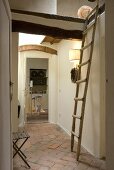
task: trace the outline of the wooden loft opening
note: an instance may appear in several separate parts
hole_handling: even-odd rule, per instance
[[[62,40],[61,39],[56,37],[46,36],[41,43],[41,44],[47,42],[45,43],[55,44],[53,43],[58,43]]]
[[[55,37],[58,39],[70,39],[74,38],[77,39],[81,39],[82,37],[83,26],[85,21],[85,20],[77,18],[60,16],[58,15],[47,14],[31,12],[19,10],[16,10],[12,9],[12,31],[15,32],[20,32],[32,34],[37,34],[44,35],[48,36]]]
[[[83,26],[85,22],[85,20],[83,19],[70,17],[64,16],[55,15],[51,14],[39,13],[27,11],[13,9],[11,10],[12,14],[12,32],[21,32],[25,33],[34,34],[45,35],[49,37],[44,40],[44,41],[48,41],[49,40],[51,44],[52,43],[58,41],[60,40],[58,39],[82,39],[82,36]],[[99,15],[103,13],[105,9],[105,4],[103,4],[99,9]],[[50,41],[50,37],[54,37],[58,40],[51,39]],[[90,19],[90,21],[94,19],[94,17],[93,15]]]

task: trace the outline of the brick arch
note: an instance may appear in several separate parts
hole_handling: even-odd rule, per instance
[[[57,50],[56,50],[52,48],[40,45],[21,45],[23,46],[19,46],[19,50],[18,48],[19,52],[28,51],[32,51],[32,50],[45,52],[48,53],[57,55]]]

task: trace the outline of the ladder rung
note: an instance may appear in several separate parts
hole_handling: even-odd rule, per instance
[[[95,11],[96,9],[97,11],[98,6],[96,6],[88,15],[86,19],[88,19]]]
[[[75,101],[83,101],[85,99],[83,98],[74,98]]]
[[[81,48],[81,50],[85,50],[86,49],[90,46],[92,45],[93,41],[90,42],[90,43],[85,46]]]
[[[95,24],[95,22],[89,26],[88,27],[88,28],[83,31],[83,35],[86,34],[87,34],[87,33]]]
[[[72,134],[78,138],[79,138],[79,135],[78,135],[72,131],[71,132]]]
[[[89,63],[90,63],[90,59],[88,60],[87,61],[80,64],[77,66],[79,67],[83,66]]]
[[[82,119],[82,117],[81,116],[73,115],[72,116],[73,118]]]
[[[87,80],[87,78],[84,79],[75,81],[77,82],[75,83],[78,84],[88,81]]]

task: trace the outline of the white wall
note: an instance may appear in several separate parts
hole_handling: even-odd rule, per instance
[[[105,69],[104,48],[104,40],[105,32],[104,25],[105,19],[103,14],[99,19],[96,35],[95,41],[95,45],[92,64],[90,78],[87,99],[85,114],[84,126],[83,135],[82,145],[91,153],[98,157],[106,156],[105,155],[105,109],[104,111],[105,105]],[[72,67],[72,65],[68,60],[68,55],[69,49],[73,48],[74,45],[75,47],[75,42],[69,41],[63,41],[59,44],[58,48],[59,68],[59,87],[58,102],[59,100],[58,107],[58,111],[59,119],[58,124],[64,128],[69,134],[71,130],[72,117],[74,104],[75,89],[75,85],[71,83],[70,78],[70,71]],[[87,51],[84,58],[87,58],[88,54],[88,52]],[[85,70],[86,69],[82,70],[83,75],[85,75]],[[80,95],[82,93],[82,89],[81,91]],[[83,89],[83,85],[81,88]]]
[[[58,46],[58,72],[59,70],[58,77],[58,124],[70,134],[71,128],[72,113],[73,113],[74,100],[73,100],[75,93],[75,84],[71,83],[70,74],[71,69],[75,66],[74,65],[73,63],[69,61],[69,50],[73,48],[78,48],[79,46],[79,42],[81,46],[81,44],[79,41],[78,43],[74,41],[62,40]]]
[[[20,126],[23,126],[24,124],[24,110],[25,96],[24,98],[25,92],[25,87],[26,69],[26,59],[29,58],[46,58],[50,61],[48,62],[49,74],[48,80],[49,86],[49,93],[48,97],[49,104],[48,109],[49,107],[49,122],[57,123],[56,122],[57,115],[57,111],[56,104],[57,98],[54,97],[57,96],[57,78],[56,80],[57,74],[57,64],[56,59],[57,61],[57,57],[56,55],[52,55],[44,52],[36,51],[27,51],[25,52],[20,52],[19,55],[19,82],[18,86],[19,91],[18,92],[19,98],[21,105],[21,113],[20,122]]]
[[[12,10],[13,9],[17,9],[29,11],[38,12],[45,13],[56,14],[57,8],[56,10],[57,6],[56,8],[57,4],[56,6],[56,0],[22,0],[24,1],[16,0],[9,0],[9,2]]]
[[[24,124],[24,111],[25,105],[24,107],[25,103],[25,96],[24,98],[25,94],[25,82],[26,70],[25,72],[26,68],[26,62],[25,58],[26,59],[24,55],[20,55],[20,52],[18,55],[18,99],[21,107],[20,112],[19,122],[19,126],[23,126]]]
[[[12,168],[12,148],[11,129],[11,119],[10,100],[10,85],[9,87],[10,79],[10,72],[9,74],[10,66],[10,59],[11,55],[10,54],[11,50],[10,46],[11,38],[11,28],[10,21],[11,17],[8,2],[7,0],[1,0],[0,3],[0,44],[0,170],[11,170]]]
[[[11,104],[11,109],[12,125],[12,131],[14,132],[18,130],[18,33],[12,33],[12,49],[11,64],[11,82],[13,83],[12,90],[12,96],[13,94]]]
[[[98,27],[97,32],[99,32],[99,38],[98,42],[99,41],[98,45],[99,49],[99,56],[101,59],[100,63],[101,71],[101,77],[100,75],[101,83],[101,87],[99,87],[103,90],[100,91],[101,95],[101,105],[100,118],[101,122],[100,120],[100,130],[101,140],[100,144],[101,152],[100,150],[101,154],[100,153],[101,157],[104,156],[106,157],[106,107],[105,109],[106,105],[106,82],[105,84],[106,80],[106,69],[105,52],[105,31],[106,33],[105,28],[105,13],[103,13],[103,14],[99,20],[98,22],[99,26]]]
[[[58,110],[58,106],[57,108],[58,104],[58,56],[54,55],[53,56],[49,58],[49,83],[48,81],[49,85],[49,100],[48,98],[49,104],[49,122],[53,123],[57,123],[58,115],[57,117]]]

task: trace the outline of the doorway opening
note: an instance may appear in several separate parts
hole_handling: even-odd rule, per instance
[[[45,50],[45,46],[40,45],[43,40],[46,37],[43,35],[33,35],[29,34],[19,33],[19,40],[18,45],[19,43],[18,50],[19,50],[18,55],[18,99],[20,107],[20,112],[19,123],[19,127],[23,127],[25,123],[41,123],[48,122],[49,106],[49,79],[48,80],[49,74],[49,63],[48,61],[51,55],[52,54],[48,54]]]
[[[29,89],[25,91],[25,110],[26,122],[29,123],[35,123],[48,122],[48,59],[36,58],[27,58],[26,63],[26,80],[25,89]]]
[[[19,33],[18,52],[18,84],[18,98],[21,109],[20,108],[19,127],[23,127],[25,123],[33,123],[50,122],[54,122],[56,118],[56,112],[55,110],[56,106],[55,97],[55,93],[57,93],[57,50],[51,47],[55,47],[49,44],[52,40],[53,39],[49,37],[45,37],[44,35],[39,35],[29,34]],[[57,41],[58,42],[61,40]]]

